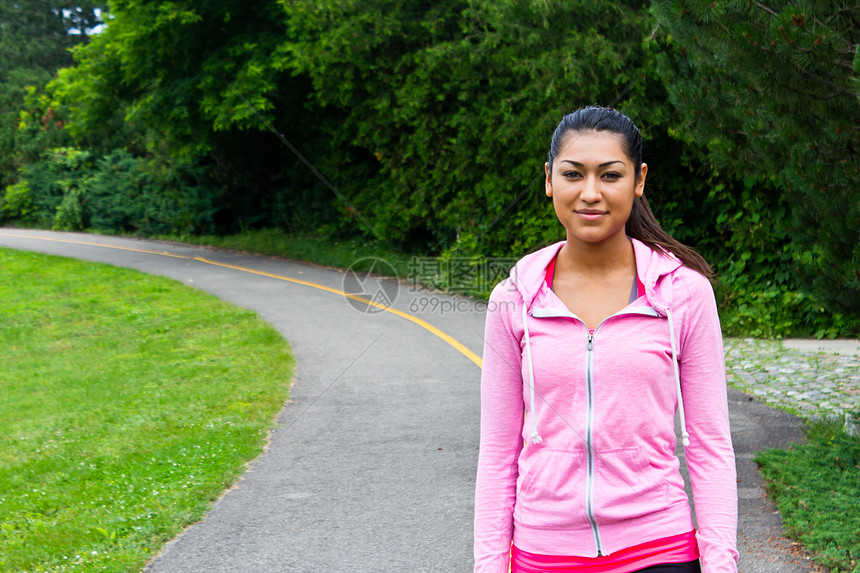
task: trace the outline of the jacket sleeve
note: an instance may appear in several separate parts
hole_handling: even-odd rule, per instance
[[[496,287],[489,301],[486,320],[481,383],[481,421],[480,448],[476,484],[474,534],[475,573],[508,573],[513,527],[513,513],[516,496],[516,483],[518,475],[518,458],[523,446],[522,430],[524,411],[521,368],[522,358],[520,342],[513,330],[513,319],[516,307],[521,309],[522,302],[516,293],[510,293],[511,283],[506,281]]]
[[[737,573],[737,488],[735,458],[730,433],[723,343],[714,295],[709,282],[702,275],[684,276],[685,288],[675,291],[688,293],[680,338],[680,369],[682,393],[690,442],[685,450],[697,519],[698,532],[697,536],[703,573]]]

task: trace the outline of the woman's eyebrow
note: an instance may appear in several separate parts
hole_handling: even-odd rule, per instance
[[[583,168],[584,166],[583,164],[572,160],[565,159],[560,162],[569,163],[576,167]],[[615,163],[623,163],[623,161],[617,160],[613,160],[613,161],[602,163],[597,167],[605,167],[611,165]]]

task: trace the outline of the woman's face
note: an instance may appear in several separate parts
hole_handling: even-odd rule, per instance
[[[637,180],[633,163],[626,155],[621,136],[608,132],[585,131],[569,133],[551,168],[546,164],[546,194],[552,198],[557,217],[566,229],[568,242],[582,242],[597,246],[619,240],[626,240],[625,225],[631,211],[634,198],[643,195],[647,164],[641,164],[641,171]]]

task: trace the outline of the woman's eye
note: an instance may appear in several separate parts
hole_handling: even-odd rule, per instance
[[[562,172],[562,176],[566,178],[575,178],[581,175],[577,172],[572,171]]]
[[[618,179],[621,178],[621,174],[614,172],[608,172],[603,175],[603,177],[609,179],[613,181]]]

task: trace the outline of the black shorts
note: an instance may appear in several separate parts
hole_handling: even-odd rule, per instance
[[[639,570],[635,573],[701,573],[701,569],[698,559],[692,562],[669,564],[662,564],[649,567]]]

